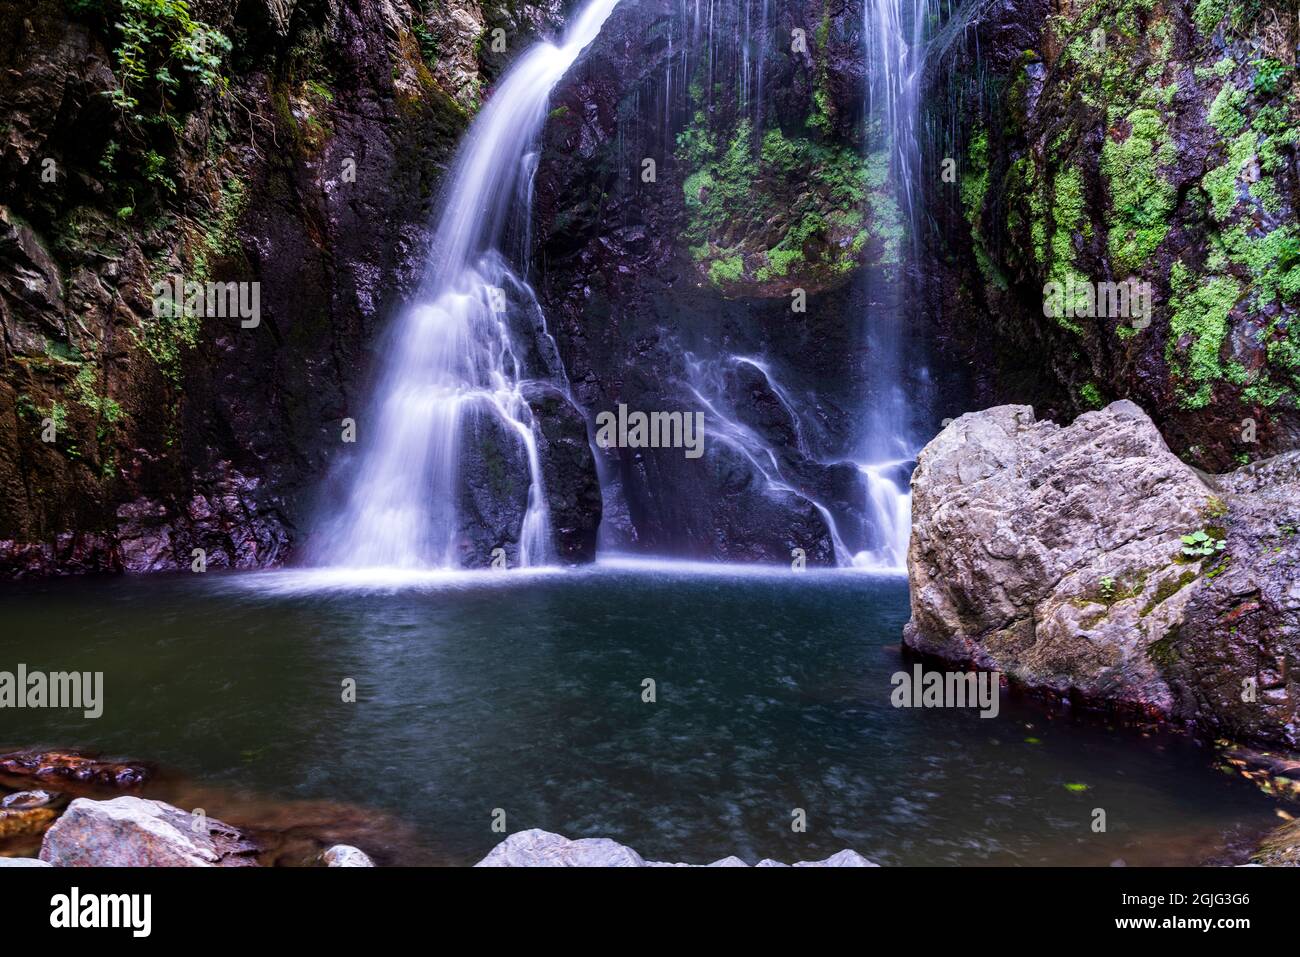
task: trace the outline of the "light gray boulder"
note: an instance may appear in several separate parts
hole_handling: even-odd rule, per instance
[[[39,859],[55,866],[255,866],[256,847],[235,828],[214,819],[190,813],[160,801],[131,797],[120,797],[102,802],[78,797],[44,835]]]
[[[31,858],[14,858],[0,857],[0,867],[51,867],[54,866],[42,860]]]
[[[635,851],[612,840],[603,838],[569,839],[557,834],[539,829],[532,829],[511,834],[475,866],[484,867],[747,867],[746,863],[733,855],[707,865],[646,861]],[[851,850],[843,850],[823,861],[795,863],[795,867],[827,866],[832,867],[856,866],[871,867],[876,866]],[[764,860],[756,866],[790,866],[771,860]]]
[[[1146,413],[1129,401],[1118,401],[1102,410],[1083,414],[1068,427],[1036,420],[1029,406],[1003,406],[961,416],[923,449],[913,476],[913,530],[909,554],[912,617],[904,632],[908,646],[948,661],[1001,671],[1025,686],[1128,707],[1140,712],[1202,723],[1246,739],[1296,744],[1300,675],[1279,674],[1275,661],[1300,652],[1300,591],[1294,586],[1300,561],[1300,541],[1291,522],[1300,522],[1299,452],[1220,476],[1203,476],[1172,454]],[[1183,554],[1182,535],[1207,532],[1213,553],[1192,559]],[[1254,679],[1260,695],[1245,708],[1240,698],[1247,679]]]
[[[339,844],[331,847],[322,853],[321,857],[323,862],[329,867],[375,867],[374,861],[360,849],[352,846]]]

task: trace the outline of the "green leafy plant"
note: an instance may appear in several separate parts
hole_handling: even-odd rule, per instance
[[[1102,599],[1108,604],[1114,600],[1116,588],[1116,583],[1114,578],[1110,576],[1103,576],[1099,582],[1099,586]]]
[[[1256,59],[1252,64],[1256,70],[1254,85],[1262,93],[1271,94],[1277,91],[1290,68],[1287,64],[1272,58]]]
[[[141,112],[141,96],[148,96],[155,101],[159,112],[153,119],[170,120],[170,108],[181,87],[182,77],[188,75],[197,85],[214,89],[223,95],[229,88],[228,80],[220,72],[222,58],[231,48],[230,41],[219,31],[192,17],[188,3],[183,0],[118,0],[115,25],[121,39],[114,52],[120,73],[119,86],[109,94],[117,108],[137,122],[146,122],[152,118]]]
[[[439,56],[439,50],[437,40],[422,22],[416,21],[412,26],[412,31],[423,58],[428,64],[435,64]]]
[[[1182,547],[1181,552],[1185,557],[1194,558],[1201,558],[1211,556],[1223,551],[1226,546],[1226,540],[1213,537],[1204,530],[1199,530],[1193,533],[1181,536]]]

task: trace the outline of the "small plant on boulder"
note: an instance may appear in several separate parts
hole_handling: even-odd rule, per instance
[[[1183,556],[1190,558],[1201,558],[1211,556],[1225,549],[1226,543],[1225,539],[1214,538],[1204,530],[1199,530],[1191,534],[1181,536],[1182,547],[1181,552]]]

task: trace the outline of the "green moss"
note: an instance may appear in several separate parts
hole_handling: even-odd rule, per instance
[[[1176,647],[1177,633],[1176,628],[1148,646],[1147,655],[1152,662],[1163,668],[1169,668],[1176,660]]]
[[[1253,295],[1249,303],[1252,312],[1259,313],[1278,302],[1293,303],[1300,299],[1300,225],[1289,223],[1284,226],[1253,237],[1253,227],[1247,224],[1240,224],[1221,235],[1222,247],[1229,262],[1241,267],[1251,278]]]
[[[829,88],[828,71],[829,65],[828,44],[830,28],[830,11],[827,7],[815,33],[815,49],[818,55],[817,69],[812,98],[812,107],[807,123],[808,127],[824,136],[829,135],[833,127],[831,116],[833,103]]]
[[[1232,83],[1228,82],[1223,85],[1210,106],[1207,116],[1208,121],[1223,138],[1235,137],[1245,128],[1247,120],[1243,111],[1247,98],[1246,91],[1238,88]]]
[[[1083,385],[1080,389],[1080,396],[1082,400],[1089,408],[1096,409],[1103,407],[1104,401],[1099,389],[1094,383],[1090,382]]]
[[[966,154],[966,167],[963,173],[960,186],[961,199],[968,223],[975,228],[986,197],[989,185],[988,151],[989,147],[987,131],[981,129],[972,138]]]
[[[1211,67],[1197,67],[1194,72],[1196,78],[1200,83],[1205,83],[1215,79],[1224,79],[1235,71],[1237,67],[1236,61],[1231,58],[1224,56]]]
[[[710,265],[708,274],[711,281],[716,285],[720,286],[726,283],[738,282],[744,275],[744,266],[742,258],[737,255],[714,260]]]
[[[1196,580],[1198,574],[1192,570],[1186,570],[1176,577],[1167,577],[1160,582],[1151,601],[1140,610],[1140,617],[1146,617],[1160,604]]]
[[[1183,263],[1176,262],[1170,272],[1171,300],[1170,334],[1166,348],[1166,357],[1172,374],[1182,381],[1179,394],[1183,407],[1190,409],[1202,408],[1210,403],[1215,382],[1225,377],[1220,355],[1229,324],[1228,320],[1242,293],[1240,284],[1232,276],[1194,277]]]
[[[1226,18],[1229,25],[1238,30],[1255,21],[1261,12],[1261,0],[1198,0],[1192,14],[1193,21],[1202,34],[1208,37],[1214,34]]]
[[[119,403],[106,395],[101,395],[97,386],[97,368],[92,364],[88,363],[83,365],[74,381],[73,394],[76,400],[88,409],[98,419],[110,426],[119,423],[125,415]]]
[[[242,247],[237,234],[237,225],[247,206],[248,201],[246,185],[239,177],[231,176],[222,185],[216,207],[210,216],[198,223],[191,238],[190,261],[191,275],[186,278],[205,282],[209,277],[210,268],[214,260],[242,252]]]
[[[1119,273],[1136,273],[1148,262],[1169,231],[1169,218],[1176,206],[1176,189],[1159,173],[1159,166],[1173,161],[1173,148],[1158,110],[1137,109],[1126,117],[1130,132],[1123,141],[1107,138],[1102,150],[1101,170],[1108,180],[1115,218],[1108,237],[1109,254]]]
[[[903,233],[902,218],[886,184],[888,168],[887,153],[873,154],[866,161],[849,146],[821,144],[805,137],[789,137],[777,128],[764,132],[755,156],[753,128],[747,119],[738,123],[719,147],[720,136],[708,128],[708,116],[698,111],[691,125],[679,135],[677,157],[687,172],[683,185],[688,218],[683,237],[694,257],[716,285],[745,279],[745,263],[750,262],[755,281],[766,282],[806,269],[810,280],[843,275],[865,259],[885,263],[898,261]]]
[[[1238,202],[1238,182],[1243,170],[1255,157],[1257,138],[1255,132],[1247,130],[1233,139],[1229,146],[1227,162],[1205,174],[1202,184],[1210,198],[1210,208],[1215,218],[1221,223],[1229,219]]]
[[[1082,173],[1076,166],[1068,166],[1057,174],[1053,187],[1053,201],[1051,205],[1051,237],[1048,249],[1050,258],[1049,279],[1064,289],[1075,288],[1077,301],[1061,303],[1061,309],[1052,309],[1052,316],[1059,325],[1071,332],[1081,333],[1082,329],[1070,316],[1085,304],[1087,278],[1075,268],[1076,252],[1074,243],[1076,235],[1087,237],[1091,232],[1091,224],[1085,213]]]

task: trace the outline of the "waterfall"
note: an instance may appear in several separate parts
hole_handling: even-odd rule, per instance
[[[558,44],[541,42],[519,56],[472,124],[459,149],[440,206],[432,250],[415,302],[398,316],[381,346],[381,365],[369,414],[359,420],[359,454],[343,506],[321,522],[321,534],[311,557],[314,564],[352,567],[443,568],[488,563],[488,556],[464,556],[457,513],[466,431],[491,426],[516,437],[530,477],[526,505],[518,537],[518,565],[543,565],[550,556],[551,528],[532,415],[522,389],[530,380],[558,381],[563,375],[534,293],[524,280],[532,177],[537,160],[535,143],[546,117],[550,93],[581,52],[597,35],[618,0],[589,0]],[[506,247],[514,240],[514,263]]]
[[[908,356],[906,346],[906,271],[901,264],[879,295],[872,295],[868,331],[866,376],[872,393],[865,418],[867,427],[861,446],[859,469],[866,485],[868,506],[875,534],[873,546],[854,556],[853,565],[872,569],[901,571],[905,568],[911,522],[910,493],[905,469],[915,456],[917,445],[911,424],[915,395],[909,393],[903,375]],[[868,0],[865,10],[868,77],[867,136],[870,150],[884,150],[896,199],[904,215],[915,252],[919,200],[917,174],[919,155],[917,135],[918,97],[924,62],[924,31],[931,0]]]
[[[768,491],[802,499],[814,507],[826,525],[837,566],[852,564],[852,555],[845,543],[833,513],[820,499],[786,476],[781,458],[790,451],[812,459],[810,446],[804,435],[800,410],[793,398],[776,378],[766,362],[750,356],[733,355],[708,362],[688,353],[685,357],[690,389],[699,406],[705,411],[709,440],[725,444],[743,456],[764,480]],[[721,394],[724,390],[719,381],[725,369],[744,365],[750,367],[760,374],[789,418],[794,440],[793,449],[786,445],[775,445],[742,421],[733,408],[729,408]]]

